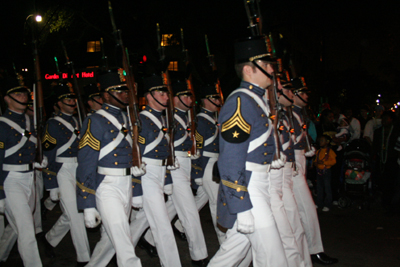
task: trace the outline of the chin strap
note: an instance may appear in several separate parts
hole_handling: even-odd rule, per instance
[[[108,91],[107,92],[108,94],[119,103],[124,106],[128,106],[129,104],[130,103],[125,103],[120,100],[117,98],[112,94]],[[103,105],[98,102],[94,100],[96,102],[100,104],[101,105]]]
[[[253,64],[263,73],[270,79],[273,80],[273,76],[267,72],[260,66],[255,62],[257,61],[252,61]]]
[[[308,104],[307,100],[306,102],[296,91],[295,95],[301,100],[305,103]]]
[[[215,103],[210,99],[212,98],[207,98],[212,104],[219,108],[223,106],[221,105],[219,105]]]
[[[10,95],[7,96],[9,97],[13,100],[19,104],[27,106],[29,102],[23,103],[17,100]]]
[[[150,94],[157,103],[163,107],[168,107],[168,105],[165,105],[161,104],[153,95],[151,90],[150,93]]]
[[[279,93],[291,103],[293,104],[294,101],[284,94],[283,90],[282,89],[278,89],[277,92]]]
[[[92,96],[90,99],[91,100],[96,103],[100,105],[101,107],[102,105],[102,104],[94,99]]]
[[[191,109],[192,107],[191,106],[187,106],[181,99],[179,95],[178,98],[180,101],[186,108]],[[158,102],[158,101],[157,100],[157,102]]]

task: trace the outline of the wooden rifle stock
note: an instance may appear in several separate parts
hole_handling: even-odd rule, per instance
[[[192,81],[192,76],[190,73],[188,77],[186,80],[188,89],[191,91],[192,105],[188,112],[189,114],[189,119],[190,137],[192,142],[191,151],[190,150],[191,155],[197,155],[196,131],[196,103],[195,94]],[[186,63],[186,67],[190,64],[189,60],[188,51],[185,47],[184,42],[184,38],[183,29],[181,29],[182,51],[184,54],[184,62]]]
[[[312,149],[310,139],[308,132],[309,123],[309,119],[307,114],[306,107],[303,107],[301,111],[303,118],[304,121],[303,130],[305,134],[306,146],[305,151],[307,152],[311,150]]]
[[[207,52],[207,56],[209,60],[210,67],[212,68],[212,71],[216,71],[217,69],[214,59],[214,55],[211,54],[209,48],[207,35],[205,35],[205,39]],[[224,103],[224,99],[220,83],[220,81],[217,77],[217,81],[215,85],[216,86],[216,90],[220,97],[220,102],[222,106]],[[220,110],[220,108],[219,107],[218,110],[218,114]]]
[[[36,121],[36,133],[37,137],[36,152],[36,156],[35,161],[41,164],[43,160],[42,139],[42,134],[45,122],[45,112],[44,108],[43,89],[42,84],[40,67],[38,51],[37,46],[37,40],[33,37],[33,46],[34,66],[36,77],[36,82],[34,98],[34,121]]]
[[[280,146],[280,141],[278,131],[278,125],[280,117],[279,102],[278,104],[277,89],[279,77],[276,77],[275,72],[271,75],[273,75],[273,87],[268,89],[268,94],[270,109],[270,113],[271,111],[270,117],[273,122],[273,128],[274,126],[273,133],[274,137],[276,146],[276,153],[274,157],[274,160],[280,159],[280,155],[281,151]]]
[[[175,156],[174,137],[175,131],[174,112],[173,93],[168,70],[164,71],[166,72],[162,72],[162,77],[163,75],[164,82],[167,86],[169,95],[167,107],[166,111],[167,125],[167,129],[169,136],[169,145],[168,143],[169,150],[169,154],[167,160],[167,166],[175,166]]]
[[[84,120],[87,116],[87,114],[84,103],[83,104],[82,92],[80,89],[77,79],[75,70],[73,64],[73,62],[69,59],[66,48],[63,42],[64,41],[61,41],[64,54],[66,59],[66,63],[69,67],[71,71],[73,78],[74,91],[77,97],[77,108],[80,126],[81,127]]]
[[[109,0],[108,2],[109,11],[114,34],[116,40],[116,44],[120,47],[122,54],[122,62],[123,68],[126,73],[126,84],[128,88],[128,96],[129,102],[128,109],[128,113],[131,124],[132,134],[132,142],[133,140],[132,149],[132,166],[141,167],[142,161],[138,140],[141,126],[139,116],[139,110],[137,96],[137,92],[135,89],[135,82],[133,74],[130,67],[125,47],[124,47],[122,39],[120,30],[117,30],[114,19],[111,3]]]

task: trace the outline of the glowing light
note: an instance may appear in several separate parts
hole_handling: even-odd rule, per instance
[[[378,97],[381,97],[381,94],[378,94]]]
[[[39,15],[38,14],[35,18],[35,19],[37,22],[41,22],[42,21],[42,17]]]
[[[380,101],[381,100],[377,99],[376,102],[379,103]]]

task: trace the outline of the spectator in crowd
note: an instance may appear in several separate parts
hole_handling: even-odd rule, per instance
[[[370,119],[366,124],[364,130],[364,134],[363,136],[367,141],[371,146],[373,142],[373,139],[374,131],[380,127],[381,125],[381,117],[384,111],[384,107],[381,105],[377,105],[375,108],[375,116]]]
[[[365,136],[364,135],[364,130],[365,126],[370,119],[371,119],[370,112],[370,108],[368,105],[364,105],[360,108],[359,112],[358,121],[359,119],[361,129],[360,136],[361,137]]]
[[[351,107],[347,107],[345,110],[344,114],[349,122],[349,128],[351,136],[350,137],[348,141],[349,142],[351,142],[353,140],[359,139],[360,137],[361,128],[360,123],[357,119],[353,117],[353,111]]]

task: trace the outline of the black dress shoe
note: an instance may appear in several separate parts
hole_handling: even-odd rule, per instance
[[[76,267],[83,267],[87,265],[89,263],[87,262],[77,262]]]
[[[174,224],[172,224],[172,228],[175,235],[176,236],[180,238],[181,240],[186,241],[187,241],[187,239],[186,234],[181,232],[176,228]]]
[[[47,240],[44,234],[42,238],[41,239],[41,240],[44,245],[45,249],[45,253],[47,257],[51,258],[55,258],[56,256],[55,251],[54,253],[54,248]]]
[[[312,254],[311,257],[313,263],[318,263],[324,265],[329,265],[333,264],[338,263],[338,259],[336,258],[332,258],[325,254],[326,253],[320,252],[322,253]]]
[[[138,244],[137,245],[142,249],[144,249],[151,258],[156,257],[158,257],[157,249],[145,240],[146,239],[142,236],[139,240]]]
[[[209,262],[208,258],[206,258],[204,259],[196,261],[194,260],[191,261],[193,266],[207,266]]]

